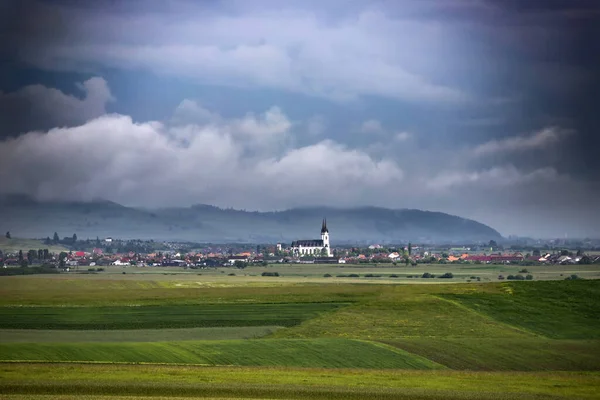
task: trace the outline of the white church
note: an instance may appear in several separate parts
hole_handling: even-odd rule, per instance
[[[329,233],[326,222],[326,219],[323,219],[321,231],[321,240],[299,240],[292,242],[291,247],[292,256],[293,255],[297,257],[308,256],[314,256],[318,257],[323,256],[330,257],[332,256],[329,239]]]

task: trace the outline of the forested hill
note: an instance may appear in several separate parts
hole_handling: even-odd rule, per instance
[[[319,238],[322,218],[326,217],[332,243],[363,241],[439,241],[449,242],[472,241],[485,241],[501,239],[501,235],[490,227],[475,221],[443,213],[404,209],[397,210],[373,207],[342,209],[323,207],[300,208],[274,212],[253,212],[198,205],[187,208],[170,208],[151,210],[133,208],[106,201],[82,202],[39,202],[24,196],[8,196],[0,199],[0,228],[2,232],[9,231],[20,237],[50,237],[55,231],[67,237],[75,233],[81,238],[111,237],[165,240],[184,240],[200,242],[271,242]]]

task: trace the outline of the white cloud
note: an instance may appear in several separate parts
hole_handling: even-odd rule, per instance
[[[391,160],[376,161],[361,151],[348,149],[332,141],[325,141],[299,148],[280,146],[270,147],[269,143],[275,142],[290,129],[291,123],[279,108],[273,107],[260,116],[249,114],[242,118],[226,120],[219,116],[218,121],[202,125],[197,124],[167,125],[157,122],[134,123],[130,117],[116,114],[103,116],[76,127],[53,129],[46,133],[28,133],[16,138],[0,142],[0,180],[3,184],[1,190],[6,193],[22,192],[44,199],[80,199],[103,198],[127,204],[150,206],[185,205],[204,202],[218,205],[260,209],[269,209],[304,204],[309,200],[350,205],[357,201],[366,201],[365,188],[386,190],[402,180],[402,171]],[[263,144],[261,157],[255,155],[257,142]],[[183,109],[194,110],[193,104],[185,101]]]
[[[562,129],[554,127],[550,127],[544,129],[529,136],[517,136],[499,140],[493,140],[482,144],[476,147],[473,151],[474,154],[480,156],[508,152],[515,152],[542,149],[558,143],[563,140],[568,136],[572,134],[572,131]]]
[[[8,93],[0,92],[0,130],[0,134],[16,134],[38,129],[44,130],[58,126],[71,126],[83,123],[106,113],[106,104],[114,100],[106,81],[100,77],[92,77],[84,82],[76,85],[86,97],[80,98],[73,95],[66,94],[59,90],[38,84],[26,86],[14,92]]]
[[[556,170],[550,167],[537,169],[530,172],[524,172],[511,165],[500,166],[480,171],[453,171],[443,172],[428,181],[427,186],[432,189],[437,190],[443,190],[463,186],[476,186],[482,189],[488,188],[513,187],[524,184],[540,181],[552,181],[557,179],[558,175]]]

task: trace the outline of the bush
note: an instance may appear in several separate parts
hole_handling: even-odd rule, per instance
[[[369,278],[377,278],[381,277],[381,275],[377,275],[369,273],[370,274],[365,274],[364,277]]]
[[[263,276],[279,277],[280,276],[278,272],[264,272],[260,275]]]
[[[472,277],[468,278],[474,280],[478,278],[475,276],[471,276]]]
[[[502,275],[499,275],[498,278],[499,280],[503,280],[506,278]]]
[[[354,278],[358,278],[360,276],[357,274],[349,274],[348,277]]]
[[[529,273],[529,271],[528,270],[524,268],[525,269],[520,270],[519,273]]]
[[[431,274],[427,272],[425,272],[424,274],[423,272],[422,278],[435,278],[435,275],[433,274]]]
[[[520,275],[510,275],[506,278],[509,280],[525,280],[525,278],[524,276],[519,274]]]
[[[389,276],[391,277],[389,278],[398,278],[399,276],[395,274],[393,274]]]
[[[323,275],[326,279],[327,278],[332,277],[332,275],[328,273],[327,273]]]
[[[236,276],[236,274],[235,273],[232,273],[228,274],[228,276]]]
[[[97,273],[98,272],[102,272],[106,270],[103,268],[96,268]]]
[[[529,274],[527,275],[526,275],[525,279],[528,280],[533,280],[533,275]]]
[[[579,276],[574,274],[566,278],[564,279],[566,280],[575,280],[584,279],[579,277],[577,277]]]
[[[453,274],[449,272],[447,272],[440,276],[440,278],[448,279],[452,279],[453,278]]]

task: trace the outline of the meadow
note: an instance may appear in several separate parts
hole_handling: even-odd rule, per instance
[[[155,397],[344,399],[373,398],[471,399],[478,398],[511,399],[600,398],[600,280],[563,280],[559,277],[583,266],[560,267],[545,274],[562,280],[504,281],[469,280],[471,274],[485,274],[485,269],[464,271],[445,266],[440,267],[466,279],[389,278],[407,267],[327,266],[332,278],[312,266],[294,266],[290,272],[276,267],[248,268],[231,276],[218,270],[143,273],[146,269],[110,269],[107,273],[0,277],[0,397],[22,399],[49,396],[53,398],[134,398]],[[283,271],[282,277],[261,277],[260,270]],[[335,277],[356,270],[360,278]],[[585,270],[589,277],[599,273],[591,267]],[[365,278],[367,274],[383,276]]]

